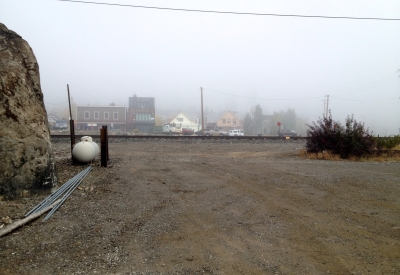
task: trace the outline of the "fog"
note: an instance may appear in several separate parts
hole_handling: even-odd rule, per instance
[[[241,118],[258,103],[263,109],[264,115],[294,107],[296,114],[309,122],[318,120],[324,112],[324,101],[329,94],[329,106],[333,119],[342,122],[349,115],[362,122],[377,135],[400,134],[400,21],[335,19],[250,15],[207,13],[76,3],[60,1],[30,1],[0,0],[0,22],[23,37],[31,46],[39,63],[42,89],[47,110],[57,110],[68,107],[67,88],[69,83],[71,95],[78,105],[107,105],[111,103],[128,106],[128,97],[134,96],[156,97],[156,110],[164,110],[196,112],[200,110],[200,87],[204,88],[204,107],[215,112],[233,110]],[[128,1],[120,0],[107,3],[172,8],[294,15],[310,15],[344,17],[400,18],[400,1],[377,1],[358,0],[349,1],[227,0],[177,1]]]

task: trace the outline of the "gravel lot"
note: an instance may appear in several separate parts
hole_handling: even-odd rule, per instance
[[[304,149],[304,141],[281,140],[277,141],[183,140],[165,140],[161,139],[111,143],[109,147],[111,160],[107,169],[99,167],[100,159],[94,162],[92,171],[68,200],[47,222],[41,222],[44,216],[0,239],[0,274],[396,274],[400,274],[400,162],[357,162],[312,160],[300,158],[298,152]],[[10,202],[0,201],[0,217],[3,221],[19,219],[48,194]],[[69,165],[69,143],[54,143],[60,183],[64,183],[88,165]]]

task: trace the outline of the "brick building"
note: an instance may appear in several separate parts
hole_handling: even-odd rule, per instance
[[[155,97],[139,97],[135,94],[133,97],[129,97],[129,105],[127,113],[127,130],[130,131],[136,129],[143,133],[149,133],[151,129],[155,126]]]

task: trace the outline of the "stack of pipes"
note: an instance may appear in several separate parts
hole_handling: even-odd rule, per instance
[[[15,229],[38,217],[51,209],[47,216],[45,217],[43,221],[46,221],[63,203],[72,193],[79,185],[90,171],[91,171],[92,167],[90,166],[84,170],[71,179],[50,195],[26,214],[25,213],[25,218],[14,223],[1,230],[0,231],[0,237],[5,235],[11,232]],[[63,197],[60,199],[61,195]]]
[[[43,220],[44,221],[51,217],[51,216],[65,201],[79,185],[90,171],[91,171],[92,167],[90,166],[84,170],[68,181],[41,202],[28,212],[25,215],[25,217],[29,217],[28,216],[38,212],[51,205],[61,197],[60,201],[54,205],[52,209]]]

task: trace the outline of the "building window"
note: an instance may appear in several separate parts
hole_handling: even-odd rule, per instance
[[[227,120],[228,125],[229,124],[231,123],[231,119],[229,117]]]
[[[178,123],[179,122],[183,122],[183,118],[177,118]]]
[[[236,124],[236,119],[233,119],[233,124],[237,125]]]
[[[151,119],[151,115],[149,114],[145,114],[137,113],[136,116],[136,121],[150,121]]]
[[[99,113],[100,112],[96,111],[94,113],[94,119],[99,119]]]
[[[137,102],[137,107],[140,108],[149,108],[150,107],[150,103],[148,102]]]
[[[105,120],[109,120],[109,112],[105,112],[104,114],[104,118]]]
[[[225,124],[226,124],[226,119],[222,119],[222,123]]]
[[[84,119],[90,119],[90,112],[88,111],[84,111]]]
[[[113,120],[118,120],[118,112],[113,112]]]

